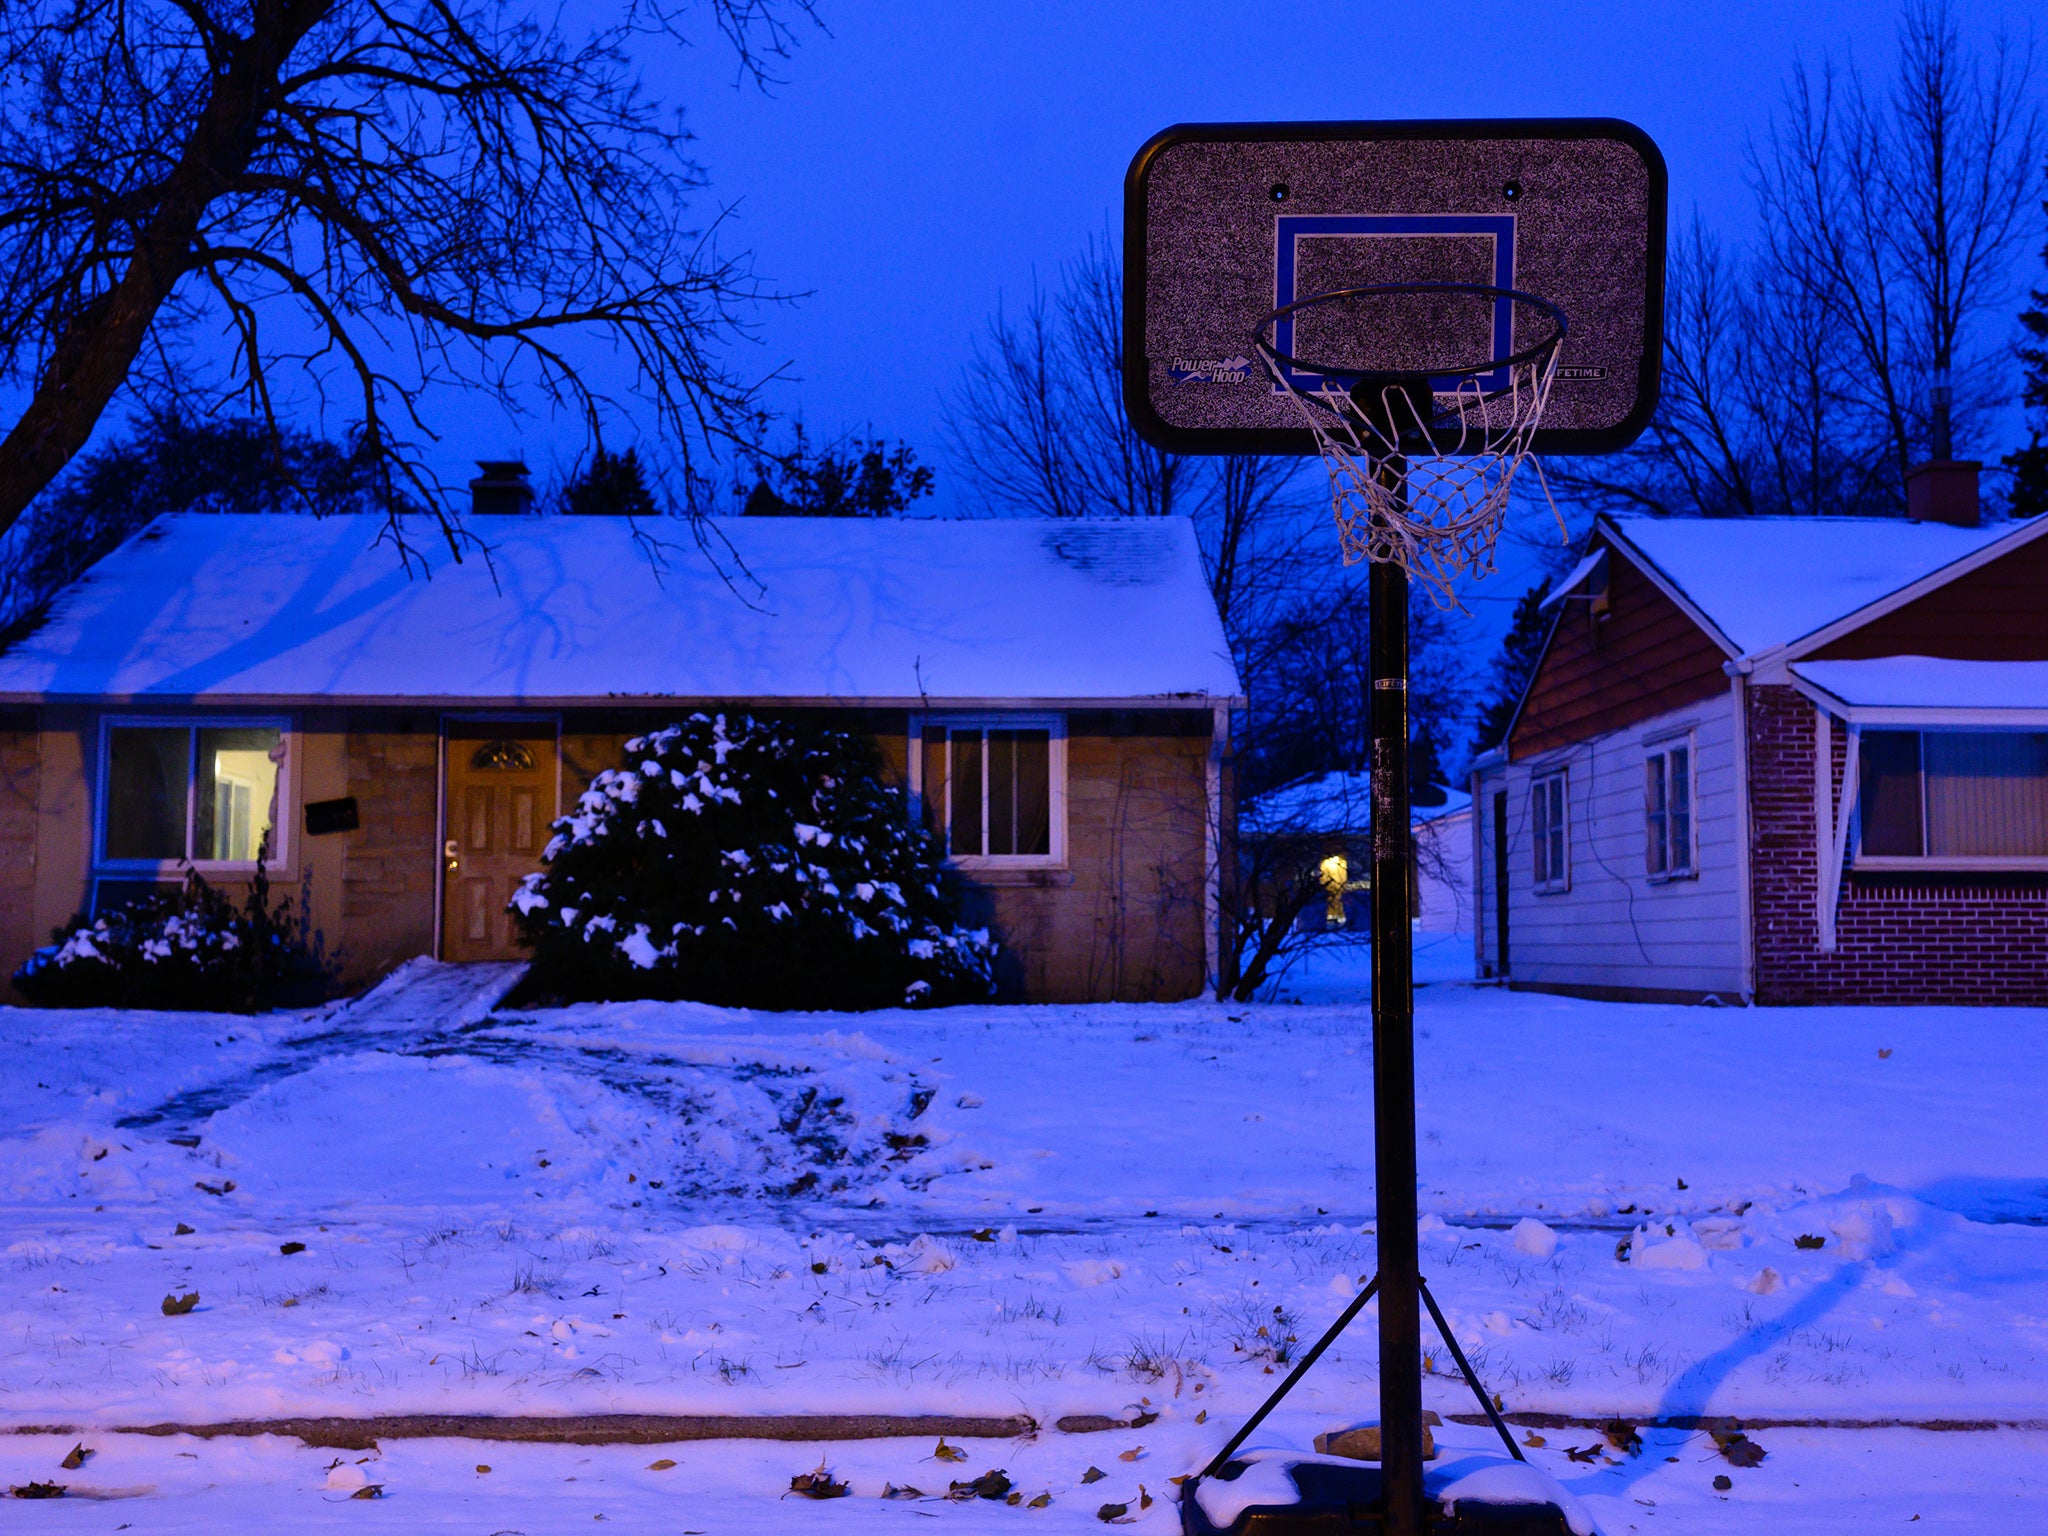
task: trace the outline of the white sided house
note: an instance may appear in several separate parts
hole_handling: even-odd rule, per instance
[[[1681,519],[1600,517],[1585,558],[1551,597],[1552,627],[1505,744],[1478,759],[1472,772],[1477,966],[1515,986],[1601,997],[1765,1002],[2048,1002],[2048,521],[1986,525],[1836,518]]]
[[[1037,1000],[1188,998],[1211,986],[1221,964],[1218,876],[1229,857],[1228,718],[1242,694],[1187,520],[967,521],[751,517],[702,524],[529,513],[522,482],[509,514],[472,517],[485,548],[451,561],[431,525],[410,530],[432,567],[402,563],[380,516],[175,516],[158,520],[104,559],[0,647],[0,978],[69,919],[178,879],[186,866],[231,889],[248,882],[267,831],[272,884],[302,898],[347,986],[365,985],[414,954],[469,961],[518,957],[506,899],[538,861],[551,823],[636,734],[701,709],[813,718],[861,733],[941,836],[971,906],[1005,946],[999,974],[1009,995]]]

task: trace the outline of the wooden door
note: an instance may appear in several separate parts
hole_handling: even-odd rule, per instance
[[[522,878],[539,867],[539,855],[556,811],[559,774],[558,742],[553,725],[530,722],[450,722],[447,732],[442,958],[449,961],[509,960],[523,957],[506,904]]]

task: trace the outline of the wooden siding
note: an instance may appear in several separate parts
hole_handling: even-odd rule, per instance
[[[1742,990],[1737,759],[1732,700],[1725,683],[1715,697],[1509,766],[1482,784],[1480,843],[1490,851],[1493,837],[1491,791],[1504,785],[1507,795],[1509,863],[1509,980],[1516,985],[1607,995],[1717,995],[1734,1002]],[[1646,871],[1645,760],[1650,745],[1689,729],[1694,747],[1696,876],[1653,882]],[[1531,778],[1563,768],[1567,773],[1569,890],[1538,895],[1534,890],[1530,798]],[[1485,959],[1495,964],[1491,893],[1482,902]]]
[[[2035,540],[1811,652],[1812,659],[1855,659],[1914,654],[1968,660],[2048,660],[2048,535]]]
[[[1723,649],[1617,549],[1609,557],[1608,613],[1594,616],[1589,601],[1568,597],[1535,673],[1510,740],[1510,759],[1518,759],[1627,727],[1727,691]]]

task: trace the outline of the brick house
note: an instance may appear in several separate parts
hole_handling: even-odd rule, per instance
[[[548,824],[640,732],[702,707],[818,717],[860,730],[944,837],[976,910],[1004,942],[1006,989],[1035,1000],[1188,998],[1210,985],[1220,966],[1218,876],[1226,858],[1228,717],[1241,692],[1187,521],[977,521],[738,518],[683,525],[530,514],[474,517],[489,556],[448,560],[433,527],[412,528],[409,543],[433,557],[403,565],[378,516],[161,518],[96,565],[0,656],[0,977],[69,918],[177,878],[186,861],[230,889],[247,880],[267,828],[274,885],[302,895],[351,989],[424,952],[457,961],[517,956],[504,902],[545,844]]]
[[[1474,763],[1474,889],[1479,970],[1516,986],[1602,997],[1745,1000],[1763,1003],[2048,1003],[2048,520],[1987,525],[1840,518],[1709,520],[1601,517],[1584,560],[1552,597],[1553,625],[1506,742]]]

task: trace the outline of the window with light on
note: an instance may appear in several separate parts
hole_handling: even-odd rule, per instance
[[[279,725],[168,725],[152,724],[109,728],[102,814],[102,857],[109,862],[252,864],[278,821],[284,734]],[[275,836],[268,856],[274,860],[280,855]]]

